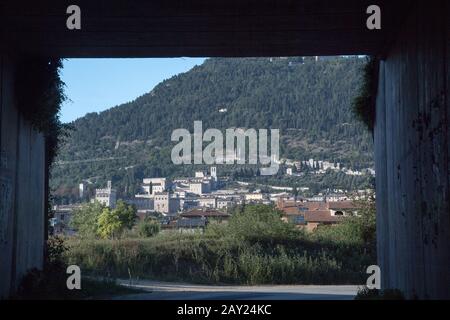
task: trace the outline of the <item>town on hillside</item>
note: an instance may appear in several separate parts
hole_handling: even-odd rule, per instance
[[[69,236],[77,234],[70,223],[73,212],[87,202],[98,202],[107,207],[114,209],[119,200],[134,206],[139,220],[143,220],[150,217],[158,221],[162,230],[176,230],[180,232],[202,232],[209,222],[225,223],[235,207],[250,204],[273,205],[282,212],[282,220],[288,223],[292,223],[311,232],[320,225],[336,225],[346,217],[359,214],[354,200],[362,199],[374,193],[369,189],[350,192],[340,189],[328,190],[309,197],[299,196],[298,191],[291,187],[267,186],[263,189],[249,189],[249,183],[236,181],[233,188],[229,188],[229,176],[219,177],[216,166],[211,166],[208,170],[196,171],[194,177],[181,177],[170,179],[166,177],[150,178],[143,178],[139,192],[134,197],[126,199],[118,199],[118,194],[111,181],[107,182],[106,188],[95,189],[95,193],[91,200],[87,198],[85,192],[87,187],[85,182],[79,184],[79,199],[77,203],[53,206],[53,216],[51,220],[52,234]],[[286,175],[293,175],[300,165],[307,165],[318,170],[344,170],[338,166],[331,163],[311,160],[303,163],[293,163],[286,171]]]

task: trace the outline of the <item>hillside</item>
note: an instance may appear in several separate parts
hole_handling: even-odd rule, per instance
[[[152,176],[192,174],[195,166],[173,166],[170,159],[170,150],[175,144],[170,141],[172,129],[185,128],[192,132],[194,120],[203,120],[203,129],[210,128],[226,129],[230,127],[261,128],[279,128],[282,134],[281,145],[283,157],[299,160],[311,158],[340,162],[352,168],[372,166],[372,137],[351,113],[351,100],[359,87],[360,69],[365,60],[356,58],[337,58],[315,61],[311,59],[289,58],[285,59],[253,58],[237,59],[213,58],[185,73],[173,77],[160,83],[152,90],[133,101],[99,113],[91,113],[73,122],[74,131],[60,152],[57,163],[53,166],[51,184],[57,194],[68,194],[80,182],[87,179],[97,185],[109,179],[124,193],[132,194],[143,176]]]

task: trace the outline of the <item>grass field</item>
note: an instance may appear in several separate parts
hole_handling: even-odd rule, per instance
[[[369,234],[374,227],[366,224],[364,218],[352,219],[336,227],[324,227],[313,233],[306,233],[296,229],[293,225],[280,221],[278,211],[266,206],[248,206],[243,212],[235,213],[227,225],[210,224],[204,234],[161,233],[149,238],[130,238],[111,240],[87,239],[69,239],[66,243],[69,248],[65,255],[66,263],[79,265],[85,273],[103,277],[140,278],[216,284],[222,283],[238,284],[363,284],[367,276],[365,272],[367,267],[376,261],[374,238]]]

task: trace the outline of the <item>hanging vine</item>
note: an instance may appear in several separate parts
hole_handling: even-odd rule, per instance
[[[68,135],[68,126],[62,124],[59,118],[59,112],[62,104],[66,99],[64,92],[65,85],[60,76],[60,71],[62,67],[62,60],[58,58],[48,58],[33,56],[27,56],[19,59],[16,65],[15,76],[15,90],[17,106],[24,118],[31,123],[32,127],[44,134],[46,142],[46,153],[47,165],[50,166],[55,158],[61,141]]]
[[[32,126],[36,130],[44,134],[45,143],[46,174],[49,174],[51,165],[56,157],[59,147],[64,139],[68,136],[70,127],[61,123],[59,116],[62,103],[66,100],[66,96],[64,92],[65,85],[60,76],[60,71],[62,67],[62,60],[57,58],[46,58],[34,56],[28,56],[18,59],[16,65],[14,86],[17,106],[21,114]],[[47,231],[49,228],[49,218],[53,216],[52,207],[52,199],[49,184],[46,182],[47,206],[46,204],[47,218]]]
[[[364,66],[362,71],[363,71],[362,83],[359,89],[359,94],[352,100],[352,109],[357,118],[365,124],[369,130],[373,133],[376,119],[376,99],[378,87],[379,65],[379,59],[374,57],[369,57],[367,62]]]

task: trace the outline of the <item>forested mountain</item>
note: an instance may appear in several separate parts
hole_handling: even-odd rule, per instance
[[[311,58],[217,58],[207,59],[203,64],[160,83],[152,90],[133,101],[99,113],[90,113],[72,123],[74,129],[60,152],[57,162],[53,167],[51,185],[60,194],[69,192],[84,179],[95,184],[110,179],[126,193],[133,193],[141,177],[152,176],[192,174],[195,166],[173,166],[170,159],[170,152],[175,143],[170,140],[172,131],[177,128],[186,128],[192,132],[194,120],[203,120],[203,130],[210,128],[223,129],[233,127],[256,128],[278,128],[281,132],[282,157],[299,160],[312,158],[340,162],[352,168],[372,166],[372,137],[351,113],[351,100],[356,95],[361,79],[361,68],[365,60],[358,57],[346,58],[329,58],[316,61]]]

